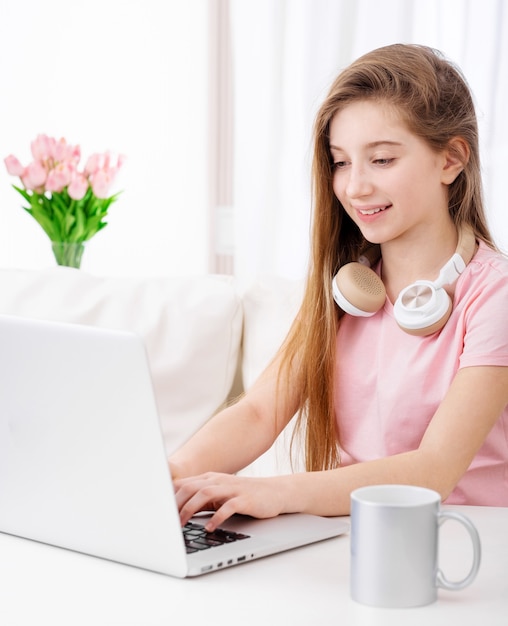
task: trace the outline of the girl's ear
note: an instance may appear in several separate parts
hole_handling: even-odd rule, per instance
[[[469,146],[465,140],[460,137],[454,137],[449,143],[444,152],[445,160],[442,173],[442,183],[448,185],[452,183],[463,170],[469,159],[470,151]]]

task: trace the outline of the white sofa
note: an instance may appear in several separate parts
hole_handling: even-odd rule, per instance
[[[226,402],[251,385],[279,346],[298,308],[302,291],[301,283],[272,277],[259,280],[248,289],[240,293],[233,278],[221,275],[134,278],[100,277],[70,268],[54,267],[39,271],[11,269],[0,270],[0,314],[30,317],[133,331],[143,338],[148,356],[167,454],[179,446]],[[272,451],[249,469],[250,473],[270,473],[288,468],[285,452]]]

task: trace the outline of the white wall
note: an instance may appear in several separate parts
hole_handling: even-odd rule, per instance
[[[10,186],[16,180],[7,174],[2,160],[12,152],[24,163],[30,161],[30,142],[39,133],[65,138],[71,143],[80,145],[85,159],[90,153],[110,150],[127,154],[128,161],[116,187],[125,191],[110,210],[109,225],[90,242],[82,268],[101,274],[173,274],[206,272],[208,259],[206,212],[207,0],[87,0],[79,3],[66,0],[0,0],[0,267],[44,267],[54,265],[48,238],[35,221],[21,209],[21,198]]]

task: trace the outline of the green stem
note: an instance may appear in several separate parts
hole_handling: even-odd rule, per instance
[[[58,265],[76,268],[80,268],[83,252],[85,247],[83,242],[52,242],[52,247],[54,255]]]

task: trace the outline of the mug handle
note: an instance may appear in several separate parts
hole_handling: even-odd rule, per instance
[[[459,513],[450,511],[438,511],[438,525],[440,526],[448,519],[452,519],[463,524],[470,536],[473,546],[473,561],[471,569],[467,576],[463,580],[455,582],[449,581],[444,575],[439,568],[436,575],[436,583],[438,587],[450,590],[460,590],[466,587],[473,582],[479,570],[481,559],[481,545],[478,531],[471,521],[465,516]]]

